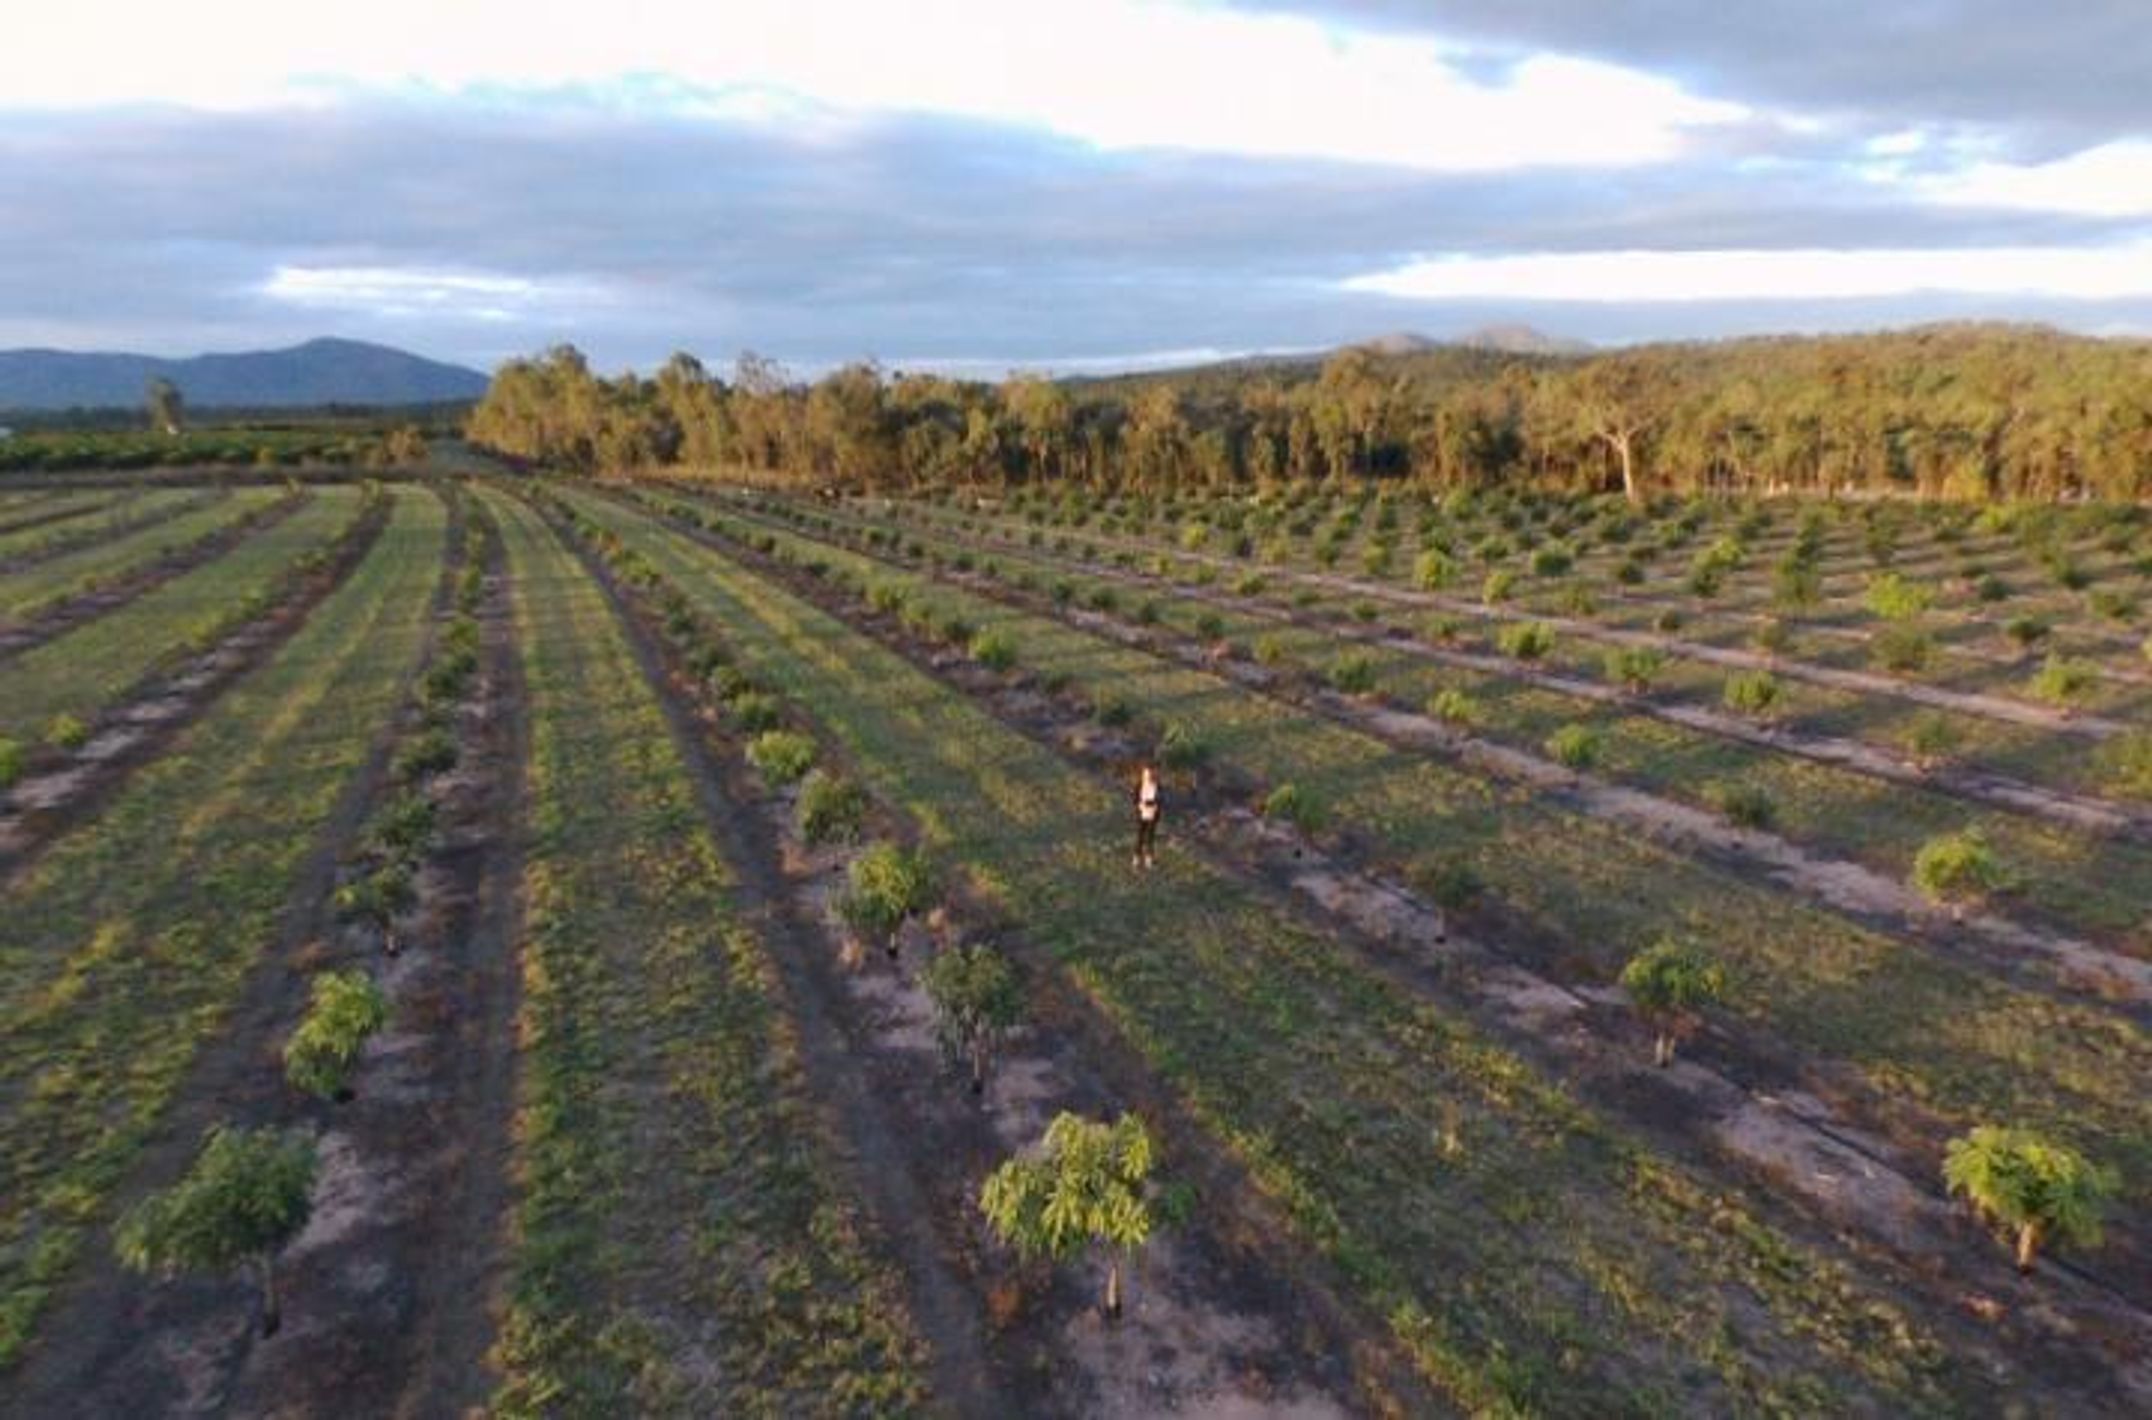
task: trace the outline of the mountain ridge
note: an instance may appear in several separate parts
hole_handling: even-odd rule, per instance
[[[394,406],[477,399],[489,383],[486,374],[388,346],[337,337],[322,337],[280,349],[209,353],[173,358],[126,352],[81,352],[36,347],[0,351],[0,409],[32,412],[141,406],[148,381],[160,377],[173,381],[190,407],[263,409],[329,405]]]

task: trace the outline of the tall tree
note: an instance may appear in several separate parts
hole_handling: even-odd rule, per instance
[[[145,393],[148,415],[151,427],[174,437],[183,431],[185,421],[184,397],[176,384],[161,375],[148,380]]]

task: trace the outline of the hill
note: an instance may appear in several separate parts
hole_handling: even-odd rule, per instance
[[[332,405],[408,405],[475,399],[484,393],[488,377],[475,370],[430,360],[391,347],[326,337],[281,350],[214,354],[174,359],[127,353],[72,352],[35,349],[0,351],[0,409],[29,410],[140,406],[148,380],[161,376],[177,385],[189,407],[256,409]]]

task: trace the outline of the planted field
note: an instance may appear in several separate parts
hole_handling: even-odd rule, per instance
[[[81,539],[13,571],[34,637],[0,654],[0,737],[11,742],[0,863],[0,1407],[303,1413],[328,1405],[556,1414],[1499,1413],[1555,1415],[2133,1413],[2152,1397],[2152,1104],[2152,798],[2129,772],[2145,663],[2120,612],[2144,584],[2139,523],[2119,513],[1951,520],[1933,512],[1347,496],[853,500],[509,475],[469,455],[418,480],[230,491],[160,483],[90,501],[0,496],[0,520]],[[113,1249],[117,1219],[174,1182],[211,1122],[275,1126],[315,1150],[308,1220],[273,1245],[285,1330],[255,1335],[247,1287],[217,1274],[144,1292]],[[2104,1233],[2014,1231],[1959,1195],[2025,1129],[2085,1162]],[[2081,684],[2031,686],[1991,619],[2037,617]],[[1156,866],[1132,866],[1137,764],[1164,776]],[[1048,1219],[1017,1195],[1050,1165],[1093,1172]],[[1910,624],[1932,659],[1889,670],[1865,646]],[[318,997],[357,1011],[348,1040],[310,1014]]]
[[[1649,1410],[1667,1395],[1716,1396],[1719,1404],[1828,1404],[1831,1395],[1897,1396],[1901,1403],[1941,1404],[1949,1383],[1929,1368],[1938,1344],[1901,1316],[1881,1343],[1870,1328],[1889,1304],[1861,1293],[1847,1271],[1747,1214],[1736,1200],[1656,1159],[1513,1057],[1266,902],[1233,876],[1187,856],[1167,859],[1155,879],[1127,873],[1113,788],[1071,768],[826,614],[636,514],[586,501],[585,512],[616,530],[738,636],[740,665],[820,714],[876,787],[909,807],[946,858],[965,865],[1117,1020],[1133,1048],[1177,1088],[1357,1286],[1431,1378],[1475,1403],[1538,1406],[1590,1392],[1605,1408]],[[1746,1313],[1741,1341],[1729,1342],[1727,1307]],[[1043,650],[1033,666],[1049,674],[1064,664]]]
[[[633,1410],[711,1414],[905,1410],[919,1403],[919,1355],[892,1274],[865,1251],[822,1153],[768,965],[733,878],[699,822],[694,792],[660,710],[595,582],[529,510],[510,498],[488,498],[507,539],[531,697],[533,838],[529,852],[516,1217],[497,1409],[508,1414]]]
[[[409,489],[368,558],[275,658],[237,684],[99,815],[14,874],[7,884],[8,930],[0,945],[0,1101],[0,1355],[11,1361],[34,1340],[35,1319],[110,1218],[109,1201],[205,1045],[215,1040],[236,993],[273,945],[301,868],[385,722],[418,649],[427,603],[439,576],[446,514],[438,497]]]
[[[321,490],[297,513],[224,555],[170,580],[145,595],[18,656],[0,662],[0,735],[29,741],[63,714],[85,723],[166,661],[188,651],[206,649],[223,629],[265,609],[273,592],[302,560],[319,554],[361,511],[359,489],[346,487]]]

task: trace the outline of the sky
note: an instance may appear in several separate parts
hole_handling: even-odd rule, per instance
[[[2145,0],[1418,0],[367,0],[64,1],[10,16],[0,51],[0,344],[169,354],[274,346],[326,334],[381,341],[481,367],[570,340],[602,368],[651,367],[682,348],[719,367],[749,349],[810,373],[850,359],[988,375],[1178,363],[1257,350],[1313,350],[1400,330],[1442,337],[1510,321],[1600,343],[1878,327],[1941,319],[2032,319],[2101,335],[2152,336],[2152,105]]]

